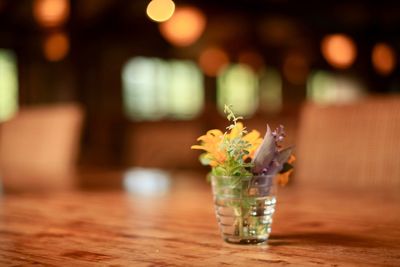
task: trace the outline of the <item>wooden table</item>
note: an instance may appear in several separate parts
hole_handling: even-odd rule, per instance
[[[139,196],[120,191],[75,191],[45,194],[6,195],[0,198],[0,266],[193,266],[260,266],[281,265],[308,266],[400,266],[400,196],[394,193],[363,192],[342,192],[291,186],[280,189],[272,234],[268,245],[262,246],[227,245],[220,238],[214,214],[211,192],[207,183],[190,175],[176,175],[169,192],[162,196]]]

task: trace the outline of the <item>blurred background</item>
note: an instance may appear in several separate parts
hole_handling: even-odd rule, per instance
[[[390,103],[400,91],[400,72],[398,64],[400,45],[400,4],[395,1],[312,1],[256,0],[219,1],[149,0],[128,1],[118,0],[0,0],[0,175],[5,185],[31,187],[43,180],[43,184],[53,183],[43,177],[55,177],[68,176],[77,169],[84,173],[87,169],[92,173],[89,178],[78,178],[80,184],[89,186],[99,182],[98,174],[136,167],[194,171],[204,174],[208,171],[197,162],[198,152],[190,150],[190,146],[196,143],[196,138],[209,129],[223,129],[227,123],[222,111],[224,104],[232,104],[236,112],[246,118],[248,128],[265,132],[267,122],[272,126],[285,125],[288,135],[287,144],[298,144],[299,154],[307,157],[305,140],[315,139],[314,132],[302,131],[304,125],[315,126],[318,122],[307,123],[302,121],[302,109],[307,102],[320,108],[350,106],[374,99],[384,99],[381,106],[368,106],[362,116],[349,110],[339,116],[336,128],[349,113],[356,122],[360,118],[378,121],[389,114],[398,114],[400,105]],[[398,117],[387,120],[384,129],[389,132],[400,123]],[[367,131],[361,128],[353,137],[369,143],[373,137],[364,135]],[[354,123],[333,129],[347,136]],[[391,174],[400,162],[394,151],[391,155]],[[374,111],[390,107],[388,112],[374,117]],[[330,136],[320,142],[326,144],[335,137]],[[358,146],[353,153],[360,155]],[[322,120],[330,121],[330,116]]]

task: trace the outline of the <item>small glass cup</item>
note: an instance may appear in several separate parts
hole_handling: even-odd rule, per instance
[[[222,237],[227,243],[242,244],[259,244],[266,243],[271,231],[272,217],[275,211],[276,195],[276,182],[273,175],[241,176],[215,176],[211,175],[212,188],[216,215]]]

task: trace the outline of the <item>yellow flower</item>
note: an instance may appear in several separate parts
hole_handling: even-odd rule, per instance
[[[201,141],[201,145],[195,145],[190,148],[195,149],[203,150],[207,153],[202,154],[201,157],[207,161],[210,166],[214,167],[223,164],[227,158],[226,150],[221,146],[221,144],[225,138],[231,140],[240,136],[244,129],[242,122],[238,122],[231,130],[230,132],[224,135],[221,131],[216,129],[208,131],[205,135],[201,136],[196,140]],[[246,141],[251,145],[248,149],[249,154],[245,156],[244,160],[248,158],[253,158],[256,151],[262,142],[262,138],[260,138],[260,132],[254,130],[240,138]]]
[[[206,153],[202,155],[202,157],[210,161],[210,165],[214,167],[220,164],[223,164],[226,159],[226,152],[222,150],[220,145],[223,138],[223,133],[219,130],[215,129],[207,132],[206,135],[201,136],[196,140],[201,141],[201,145],[194,145],[190,148],[193,149],[197,149],[206,151]]]
[[[256,151],[261,144],[263,140],[260,136],[260,133],[256,130],[252,130],[250,133],[246,134],[241,138],[246,141],[251,145],[248,150],[249,154],[245,157],[248,158],[253,158]],[[244,129],[243,124],[239,121],[227,136],[231,140],[239,136],[240,134]]]
[[[277,180],[279,185],[285,185],[287,184],[289,180],[289,176],[292,174],[293,170],[294,169],[290,169],[290,170],[284,173],[278,174]],[[294,155],[292,154],[289,158],[287,162],[290,164],[292,164],[296,159]]]
[[[242,132],[244,128],[242,123],[240,122],[238,122],[238,124],[237,122],[231,130],[230,133],[227,134],[227,137],[231,140],[239,136],[241,132]]]
[[[288,162],[289,164],[293,164],[291,163],[295,162],[296,159],[294,155],[293,154],[289,157]]]
[[[293,171],[293,169],[292,169],[288,171],[287,172],[278,174],[277,177],[277,181],[279,185],[286,185],[288,183],[289,179],[289,177]]]
[[[263,140],[260,136],[260,134],[258,131],[254,130],[244,136],[243,139],[251,144],[251,145],[248,150],[249,154],[248,153],[248,157],[252,159],[254,156],[256,151],[261,144]]]

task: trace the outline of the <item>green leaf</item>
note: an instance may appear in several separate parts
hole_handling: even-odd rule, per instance
[[[199,156],[199,160],[203,166],[204,164],[205,166],[210,164],[211,160],[205,157],[206,154],[204,153]]]
[[[221,166],[216,166],[218,167],[215,167],[212,169],[212,173],[217,176],[222,176],[227,175],[225,168],[224,168]]]

